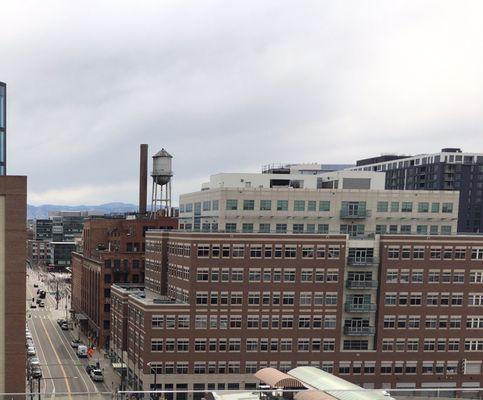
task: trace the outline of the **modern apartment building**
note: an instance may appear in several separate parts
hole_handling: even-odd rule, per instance
[[[0,176],[6,175],[6,84],[0,81]]]
[[[131,283],[138,284],[144,282],[144,266],[145,234],[148,229],[176,229],[178,225],[177,218],[159,217],[152,219],[142,215],[125,218],[90,218],[85,221],[83,235],[83,253],[72,252],[72,307],[75,312],[74,316],[79,321],[82,331],[91,338],[92,342],[102,347],[107,347],[109,343],[111,298],[110,289],[112,283]]]
[[[34,222],[33,228],[34,234],[34,239],[37,240],[50,240],[50,242],[53,238],[53,221],[50,219],[36,219]]]
[[[158,389],[194,389],[198,390],[251,389],[258,384],[252,373],[267,366],[286,371],[297,366],[310,365],[319,367],[368,388],[396,388],[477,387],[482,385],[483,318],[480,314],[483,306],[483,238],[479,236],[381,235],[369,240],[354,240],[344,235],[174,232],[148,231],[146,238],[146,288],[114,285],[112,291],[112,326],[111,347],[128,368],[128,382],[133,388],[153,389],[155,380]]]
[[[367,172],[374,171],[385,172],[385,188],[397,190],[450,190],[459,191],[458,232],[483,232],[483,153],[463,152],[458,148],[446,148],[437,153],[425,154],[414,156],[383,156],[357,161],[357,165],[350,170]]]
[[[379,186],[371,177],[356,173],[350,180],[351,189],[344,189],[307,187],[305,180],[303,188],[275,186],[270,187],[270,182],[260,183],[265,179],[261,173],[252,178],[238,173],[235,180],[231,174],[222,174],[213,176],[209,184],[204,184],[202,191],[180,195],[180,229],[188,231],[262,233],[293,233],[348,234],[352,237],[367,237],[376,234],[448,234],[455,233],[458,213],[458,192],[450,191],[398,190],[393,191],[372,189]],[[338,178],[327,181],[340,187],[345,187],[344,179]],[[242,183],[247,183],[247,179],[251,179],[251,185],[245,188]],[[262,186],[253,187],[253,182]],[[317,177],[309,175],[311,179]],[[260,178],[259,182],[254,180]]]
[[[23,176],[0,176],[0,290],[2,294],[0,302],[0,393],[23,393],[25,389],[25,367],[26,363],[25,344],[25,291],[26,286],[25,267],[26,249],[25,245],[26,235],[25,223],[26,219],[26,207],[27,179]]]
[[[52,220],[52,240],[58,242],[64,241],[65,242],[72,242],[82,237],[84,219],[93,216],[101,216],[94,212],[88,211],[57,211],[48,213],[49,220]]]

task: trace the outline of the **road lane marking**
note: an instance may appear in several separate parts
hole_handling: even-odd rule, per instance
[[[31,324],[30,324],[34,333],[38,340],[33,342],[38,344],[37,345],[37,346],[42,354],[42,358],[43,358],[46,364],[46,367],[49,377],[52,377],[52,372],[47,364],[48,361],[42,348],[37,330],[35,327],[35,324],[32,320]],[[47,387],[48,383],[49,382],[44,379],[44,393],[47,393]],[[55,384],[53,381],[49,380],[49,381],[52,385],[53,389],[52,392],[55,392]],[[27,289],[31,294],[31,292],[28,286]]]
[[[58,330],[54,324],[51,318],[46,318],[51,322],[57,335],[58,335],[67,350],[70,359],[74,362],[74,367],[77,361],[72,356],[72,352],[77,358],[77,355],[72,348],[70,343],[66,337],[62,334],[60,334]],[[90,379],[87,381],[84,377],[84,371],[83,366],[77,366],[78,371],[81,378],[85,386],[86,392],[90,392],[89,387],[91,386],[87,382],[91,382],[90,383],[92,388],[94,388],[94,392],[99,392],[97,386]],[[52,295],[49,293],[46,298],[51,301],[53,305],[56,305]],[[52,316],[52,311],[51,314]]]
[[[54,329],[56,333],[59,337],[64,346],[67,350],[69,357],[73,362],[74,360],[74,364],[73,366],[75,367],[79,370],[79,374],[85,386],[86,390],[86,392],[90,392],[89,390],[89,386],[86,381],[84,377],[84,372],[81,368],[80,366],[76,365],[76,360],[72,357],[71,353],[72,351],[76,355],[65,336],[60,334],[54,324],[52,320],[49,320],[50,322],[54,327]],[[92,383],[92,387],[94,387],[94,391],[97,392],[99,391],[92,381],[88,381]]]
[[[40,324],[41,323],[43,327],[47,338],[50,343],[58,362],[61,370],[63,374],[65,383],[68,390],[68,396],[69,400],[72,400],[70,383],[69,382],[67,378],[67,375],[65,371],[64,367],[61,362],[60,358],[56,350],[48,332],[42,320],[40,320]]]

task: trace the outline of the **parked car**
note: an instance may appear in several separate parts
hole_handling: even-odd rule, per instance
[[[83,343],[78,339],[75,339],[71,341],[71,346],[72,348],[76,348]]]
[[[57,322],[60,327],[63,323],[66,323],[66,320],[62,319],[57,319]]]
[[[45,302],[44,301],[40,301],[38,304],[39,307],[44,308],[45,306]]]
[[[37,305],[35,303],[31,303],[30,308],[34,308],[33,309],[37,308]]]
[[[29,358],[28,362],[29,366],[32,366],[38,364],[36,365],[40,365],[40,361],[38,357],[33,357]]]
[[[36,356],[36,351],[34,346],[29,346],[27,349],[27,355],[30,357]]]
[[[26,342],[26,348],[30,347],[34,347],[34,343],[32,339],[27,339]]]
[[[69,327],[67,322],[66,321],[62,323],[61,326],[60,326],[62,330],[69,330]]]
[[[38,284],[36,283],[34,283],[33,287],[36,288],[38,288]]]
[[[27,332],[25,336],[26,336],[26,339],[32,339],[32,336],[30,332]]]
[[[42,303],[42,299],[38,298],[36,300],[36,304],[40,304],[41,301]]]
[[[88,349],[87,346],[83,345],[78,345],[77,350],[77,356],[80,358],[87,358],[88,353]]]
[[[89,374],[90,376],[91,371],[97,368],[96,365],[92,364],[88,364],[85,369],[88,375]]]
[[[46,295],[46,294],[45,290],[41,290],[39,294],[39,296],[41,299],[45,299]]]
[[[89,374],[92,380],[96,382],[101,382],[104,380],[103,373],[101,369],[92,369]]]
[[[40,366],[41,365],[35,365],[30,369],[30,373],[31,377],[37,379],[42,377],[42,370]]]

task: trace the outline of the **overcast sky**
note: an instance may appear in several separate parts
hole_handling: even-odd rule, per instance
[[[174,157],[174,204],[180,193],[198,190],[201,183],[217,172],[258,171],[264,163],[281,162],[353,163],[356,159],[389,152],[411,154],[437,151],[443,147],[461,147],[467,151],[483,151],[483,1],[471,1],[385,1],[321,1],[246,1],[165,1],[1,1],[0,6],[0,80],[8,83],[8,173],[28,175],[29,204],[97,204],[114,201],[137,202],[139,143],[148,143],[150,156],[164,146]]]

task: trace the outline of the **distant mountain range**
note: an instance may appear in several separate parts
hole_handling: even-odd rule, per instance
[[[49,205],[51,204],[37,206],[27,205],[27,211],[28,219],[38,219],[47,218],[49,212],[56,211],[92,211],[101,214],[121,213],[134,212],[138,210],[138,206],[133,204],[117,202],[98,205],[80,205],[76,206],[54,205]]]

